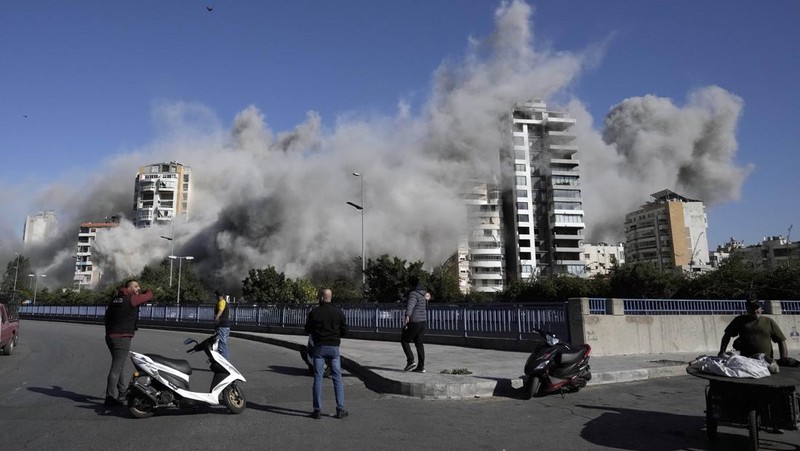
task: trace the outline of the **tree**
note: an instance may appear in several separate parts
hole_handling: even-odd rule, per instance
[[[2,282],[0,284],[0,292],[6,293],[9,298],[18,301],[18,293],[25,288],[28,276],[31,272],[29,259],[22,254],[9,261],[3,274]],[[16,285],[16,292],[14,291]]]
[[[272,304],[289,302],[293,297],[293,285],[291,279],[287,279],[284,273],[277,271],[274,266],[269,266],[263,269],[251,269],[247,278],[243,280],[243,297],[249,301],[257,303],[263,303]]]
[[[419,282],[426,284],[430,275],[422,268],[423,262],[419,261],[410,264],[404,260],[397,257],[390,258],[387,253],[374,260],[368,259],[366,270],[367,287],[366,292],[367,300],[373,302],[396,302],[403,299],[406,293]]]
[[[318,289],[310,280],[298,278],[292,283],[292,302],[299,303],[313,303],[317,302]]]
[[[611,294],[615,297],[632,298],[670,299],[679,291],[684,281],[683,273],[670,271],[660,271],[654,264],[640,263],[624,265],[612,271],[610,279]]]
[[[464,297],[459,288],[459,281],[457,272],[452,271],[442,265],[434,269],[429,279],[428,286],[429,291],[432,293],[434,302],[452,303],[461,301]]]

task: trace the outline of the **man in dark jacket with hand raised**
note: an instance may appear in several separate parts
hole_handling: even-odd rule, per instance
[[[147,290],[141,291],[138,280],[130,280],[118,292],[117,297],[110,302],[105,313],[106,344],[111,354],[112,362],[107,379],[106,396],[104,404],[107,407],[116,404],[123,404],[125,400],[120,397],[126,389],[127,381],[122,375],[129,353],[132,339],[137,328],[139,306],[153,299],[152,291]]]

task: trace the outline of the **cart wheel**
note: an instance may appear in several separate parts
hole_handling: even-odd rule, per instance
[[[749,410],[748,417],[748,421],[749,443],[748,449],[752,451],[758,451],[759,439],[758,422],[757,409]]]

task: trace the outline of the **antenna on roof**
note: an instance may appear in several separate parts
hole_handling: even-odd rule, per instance
[[[787,243],[790,243],[790,239],[791,231],[793,227],[793,223],[792,225],[791,223],[787,231],[787,235],[786,239]]]

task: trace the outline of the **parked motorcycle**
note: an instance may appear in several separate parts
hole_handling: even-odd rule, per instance
[[[535,332],[542,336],[543,341],[529,357],[524,368],[525,378],[524,376],[523,392],[525,399],[553,393],[567,393],[576,392],[585,386],[591,378],[589,359],[591,348],[588,344],[574,345],[560,341],[554,334],[537,328]]]
[[[156,409],[171,407],[194,407],[204,405],[213,406],[224,404],[231,413],[238,414],[245,410],[246,402],[244,394],[237,382],[245,382],[243,375],[218,352],[218,338],[215,334],[201,342],[188,338],[184,341],[185,345],[195,344],[187,353],[203,351],[208,357],[213,376],[209,392],[190,391],[189,382],[192,369],[188,361],[168,358],[155,354],[130,353],[135,369],[127,394],[127,405],[134,418],[146,418],[152,416]]]
[[[313,362],[313,358],[311,355],[311,351],[314,346],[313,339],[309,334],[307,345],[306,347],[300,349],[300,353],[301,357],[308,367],[309,373],[313,376],[315,371]],[[324,361],[323,377],[329,377],[332,371],[332,369],[329,360]]]

